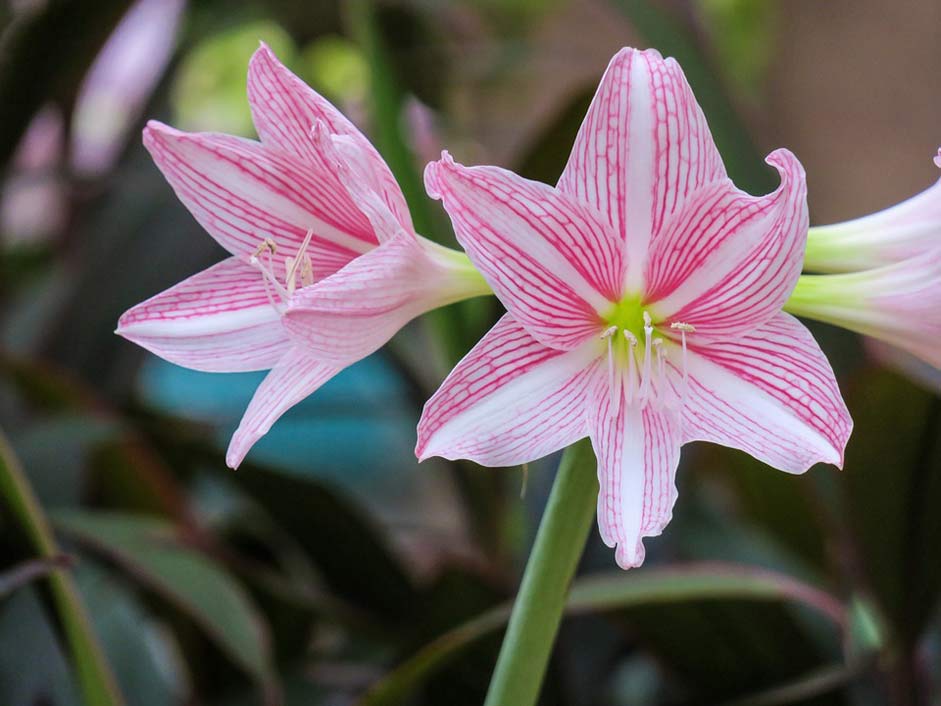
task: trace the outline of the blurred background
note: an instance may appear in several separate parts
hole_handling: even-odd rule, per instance
[[[409,326],[385,349],[347,370],[277,423],[237,473],[224,467],[224,447],[262,374],[212,375],[175,368],[112,334],[121,312],[224,256],[174,197],[140,144],[140,129],[148,117],[182,128],[254,136],[245,94],[247,61],[262,39],[299,75],[343,109],[374,140],[400,180],[421,231],[440,242],[453,242],[447,219],[421,189],[420,169],[445,146],[463,163],[493,163],[554,184],[606,61],[622,46],[654,47],[680,60],[703,106],[735,182],[755,194],[776,186],[761,158],[776,146],[789,146],[807,166],[812,224],[843,220],[888,206],[927,187],[938,175],[930,160],[941,140],[941,4],[931,0],[525,0],[350,2],[282,0],[6,0],[0,14],[0,703],[18,706],[126,705],[470,705],[482,702],[513,595],[559,459],[500,471],[435,460],[418,466],[411,451],[422,402],[501,312],[495,299],[470,302]],[[684,448],[675,518],[663,537],[648,541],[645,567],[623,574],[593,529],[542,695],[546,706],[653,704],[941,704],[941,442],[941,378],[839,330],[812,327],[834,364],[857,425],[843,473],[822,465],[799,477],[782,475],[734,451],[698,444]]]

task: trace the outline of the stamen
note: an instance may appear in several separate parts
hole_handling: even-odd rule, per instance
[[[286,283],[288,294],[293,294],[296,287],[296,275],[297,267],[305,255],[313,234],[313,229],[308,229],[305,237],[294,258],[286,258],[285,262],[286,270]]]
[[[657,375],[659,383],[659,390],[653,390],[657,397],[658,407],[662,408],[666,405],[667,387],[665,361],[666,354],[664,348],[664,342],[662,338],[657,338],[653,340],[653,344],[657,358]]]
[[[638,344],[636,336],[628,330],[623,330],[624,336],[629,344],[628,357],[629,362],[627,392],[626,396],[628,404],[632,403],[635,388],[636,366],[636,348]]]
[[[607,340],[607,360],[609,384],[610,404],[612,408],[612,413],[616,414],[616,410],[619,402],[620,390],[616,390],[615,386],[616,378],[616,367],[614,359],[613,346],[613,337],[619,327],[615,326],[610,326],[601,335],[601,339]]]
[[[651,324],[651,319],[647,311],[643,312],[645,344],[645,349],[643,367],[641,375],[641,385],[638,397],[642,400],[646,400],[650,393],[651,357],[652,359],[652,340],[653,328]]]
[[[313,269],[312,261],[309,255],[305,253],[301,271],[301,283],[303,288],[314,284],[315,280]]]
[[[283,307],[279,306],[275,298],[274,293],[278,294],[282,301],[288,298],[288,293],[275,277],[274,270],[273,256],[277,249],[276,243],[270,238],[265,238],[249,258],[249,264],[257,268],[262,275],[266,295],[271,305],[280,315],[283,311]],[[259,258],[263,252],[266,256],[267,263],[263,263]]]
[[[685,405],[687,399],[689,386],[688,379],[687,354],[687,347],[686,334],[695,332],[695,327],[690,324],[679,322],[673,322],[670,329],[679,330],[681,334],[682,357],[681,361],[683,377],[683,385],[681,405]]]

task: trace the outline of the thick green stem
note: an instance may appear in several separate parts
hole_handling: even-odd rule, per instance
[[[589,441],[585,439],[568,448],[564,454],[526,567],[484,706],[533,706],[537,701],[561,619],[569,587],[593,523],[598,489],[595,459]]]
[[[58,613],[65,639],[69,646],[79,688],[86,706],[121,706],[124,702],[112,672],[100,645],[75,583],[69,573],[55,572],[48,577],[54,604]],[[45,516],[5,437],[0,431],[0,506],[4,506],[18,525],[38,556],[48,560],[55,560],[62,556]]]

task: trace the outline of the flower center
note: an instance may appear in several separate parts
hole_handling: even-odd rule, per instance
[[[285,306],[295,291],[299,280],[302,288],[314,283],[313,265],[310,257],[306,252],[313,234],[313,229],[309,229],[294,257],[286,257],[284,261],[285,275],[283,285],[276,275],[273,256],[277,253],[277,245],[272,238],[264,238],[249,258],[249,264],[258,269],[263,278],[266,294],[272,306],[279,314],[283,314]]]
[[[607,347],[606,355],[612,406],[616,411],[622,400],[627,404],[654,405],[659,409],[684,405],[688,389],[687,358],[687,335],[695,331],[692,325],[681,322],[654,321],[649,311],[644,307],[640,298],[630,298],[621,301],[603,318],[604,326],[600,337]],[[667,375],[679,368],[682,380],[671,380]],[[669,328],[673,336],[658,335],[660,327]],[[667,360],[671,353],[680,359],[669,365]],[[675,338],[677,332],[680,338],[678,347]]]

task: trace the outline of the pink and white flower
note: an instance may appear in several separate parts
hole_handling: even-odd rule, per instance
[[[766,160],[780,172],[781,187],[764,198],[738,191],[728,178],[704,117],[678,64],[654,51],[623,50],[610,62],[556,189],[493,167],[463,167],[446,155],[425,170],[426,189],[443,202],[462,244],[508,312],[451,373],[426,406],[418,428],[417,456],[471,459],[488,466],[509,466],[531,461],[589,435],[598,459],[600,534],[623,568],[638,566],[644,559],[643,538],[659,534],[671,518],[680,446],[689,441],[705,440],[741,449],[781,470],[799,474],[818,461],[840,464],[852,424],[828,362],[809,332],[781,309],[800,274],[808,222],[804,170],[788,150],[774,151]]]
[[[837,224],[813,227],[809,231],[805,259],[805,269],[820,273],[849,272],[880,267],[916,256],[933,249],[941,248],[941,179],[926,190],[894,206],[866,216]],[[933,158],[936,166],[941,167],[941,148]]]
[[[403,195],[385,162],[359,130],[324,99],[281,65],[265,45],[252,57],[248,77],[249,100],[261,142],[220,134],[182,132],[152,121],[144,131],[144,143],[175,192],[203,227],[230,253],[230,257],[124,313],[116,332],[171,362],[197,370],[225,372],[271,369],[255,394],[230,444],[226,463],[236,468],[252,446],[286,410],[310,394],[344,367],[376,350],[408,320],[426,310],[490,290],[464,255],[441,247],[415,234]]]

